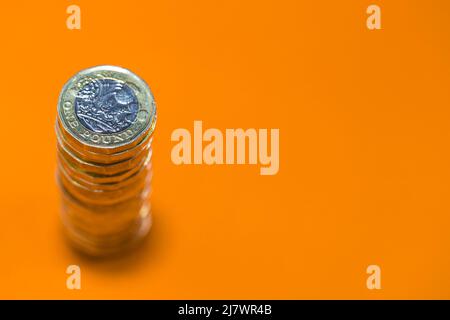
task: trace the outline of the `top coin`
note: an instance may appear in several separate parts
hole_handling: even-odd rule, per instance
[[[153,96],[147,84],[140,78],[129,70],[114,66],[97,66],[80,71],[65,84],[59,96],[58,109],[58,120],[61,126],[78,148],[107,154],[119,152],[128,148],[139,142],[144,135],[151,134],[154,129],[156,121],[156,108]]]

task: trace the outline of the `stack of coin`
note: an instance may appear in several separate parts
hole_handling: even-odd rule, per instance
[[[128,70],[112,66],[98,66],[81,71],[67,82],[60,93],[56,125],[58,170],[57,178],[61,193],[61,217],[68,237],[77,248],[88,254],[98,256],[116,253],[135,244],[147,234],[151,224],[151,214],[149,198],[152,172],[151,159],[152,153],[151,144],[156,121],[156,107],[150,89],[144,81]]]

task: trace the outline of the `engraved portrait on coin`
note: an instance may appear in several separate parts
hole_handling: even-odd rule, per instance
[[[108,134],[120,132],[128,128],[136,119],[139,109],[138,100],[134,92],[126,83],[113,79],[92,79],[85,84],[78,92],[75,99],[75,112],[81,124],[88,129],[94,132],[102,134]]]

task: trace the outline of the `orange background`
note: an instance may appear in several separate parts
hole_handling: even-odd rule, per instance
[[[274,1],[197,1],[99,1],[75,0],[54,2],[32,1],[9,1],[0,5],[1,59],[1,160],[0,298],[177,298],[181,299],[242,298],[296,299],[305,298],[450,298],[450,107],[450,1],[362,1]],[[58,214],[58,195],[55,183],[56,146],[54,128],[58,95],[65,81],[80,69],[101,64],[116,64],[133,70],[150,84],[157,101],[158,121],[154,147],[154,228],[142,248],[115,261],[89,260],[71,251],[62,238]],[[174,166],[170,160],[171,132],[178,127],[192,130],[193,120],[202,120],[205,128],[280,128],[280,172],[274,176],[259,176],[259,166]],[[382,31],[368,31],[365,25],[367,5],[374,3],[382,6]],[[382,290],[369,291],[366,287],[366,266],[376,264],[382,268]],[[66,29],[66,7],[72,3],[81,6],[82,30]],[[82,272],[82,290],[66,290],[67,265],[78,264]]]

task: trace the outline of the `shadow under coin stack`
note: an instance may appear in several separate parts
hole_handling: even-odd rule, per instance
[[[58,166],[57,177],[61,192],[61,217],[68,237],[76,248],[90,255],[99,256],[110,255],[131,247],[146,235],[151,227],[150,188],[152,173],[151,159],[152,153],[151,144],[156,121],[156,108],[150,89],[144,81],[126,69],[112,66],[99,66],[81,71],[67,82],[60,93],[56,126]]]

